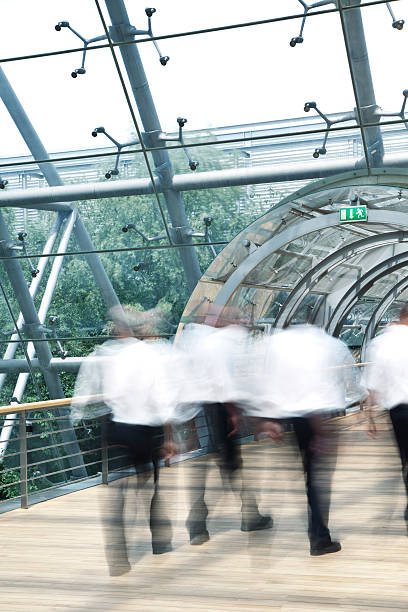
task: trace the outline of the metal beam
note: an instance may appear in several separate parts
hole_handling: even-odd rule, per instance
[[[186,191],[282,182],[324,178],[329,177],[359,169],[357,158],[352,159],[273,165],[269,165],[246,168],[219,170],[189,174],[175,175],[171,182],[172,189],[176,191]],[[150,195],[154,193],[153,187],[149,178],[137,179],[116,180],[112,182],[103,182],[69,185],[58,187],[46,187],[39,189],[28,189],[23,192],[15,190],[6,190],[0,194],[0,207],[15,207],[38,208],[42,205],[53,204],[56,210],[66,210],[61,202],[69,202],[140,195]],[[400,154],[385,155],[383,166],[388,169],[407,168],[408,164],[408,155]],[[162,183],[159,179],[155,179],[155,185],[158,192],[163,192],[164,188]]]
[[[45,324],[46,318],[58,278],[60,272],[63,264],[64,256],[54,258],[50,273],[38,312],[38,317],[41,324]],[[70,239],[77,215],[76,211],[72,211],[62,235],[60,243],[58,247],[58,253],[64,253],[67,249],[68,243]],[[28,375],[22,373],[18,378],[13,395],[18,401],[21,401],[28,379]],[[27,351],[30,361],[34,356],[36,351],[33,343],[29,343],[27,347]]]
[[[40,308],[38,312],[38,317],[41,324],[44,324],[51,301],[57,280],[63,263],[63,257],[57,257],[54,260],[44,293],[42,297]],[[7,417],[7,422],[2,428],[0,435],[0,456],[5,453],[9,440],[12,434],[12,426],[17,418],[17,414],[9,414]],[[73,210],[64,231],[57,251],[62,253],[66,251],[76,218],[76,212]],[[19,374],[12,396],[16,401],[21,402],[29,378],[29,374],[25,372]],[[27,356],[31,365],[35,352],[35,348],[33,343],[28,343],[26,351]],[[65,441],[70,444],[77,442],[69,431],[65,433]],[[59,416],[66,416],[67,409],[57,411]],[[70,425],[69,420],[64,422],[63,429],[69,429]],[[77,467],[78,463],[76,458],[73,463],[73,467]],[[15,349],[18,347],[15,343],[8,346]],[[1,373],[4,381],[6,375]],[[78,446],[75,450],[79,450]]]
[[[76,373],[86,358],[84,357],[73,357],[71,358],[67,357],[66,359],[58,358],[51,358],[49,365],[49,369],[54,372],[69,372]],[[6,374],[13,373],[25,373],[29,372],[28,364],[26,359],[5,359],[0,361],[0,372]],[[41,371],[41,364],[37,357],[30,360],[31,367],[35,371]]]
[[[38,273],[36,277],[32,279],[29,290],[30,295],[34,299],[37,294],[49,260],[49,257],[40,257],[38,264]],[[43,249],[43,253],[48,253],[52,251],[61,227],[64,217],[64,215],[60,213],[55,220]],[[10,341],[3,356],[3,360],[12,360],[18,347],[18,343],[14,341],[18,339],[18,334],[16,333],[11,335]],[[17,328],[20,329],[24,321],[22,314],[20,313],[17,320]],[[0,373],[0,389],[3,387],[7,374]]]
[[[157,138],[162,130],[137,45],[120,46],[120,50],[145,133],[145,137],[150,138],[157,146],[160,142]],[[180,193],[174,189],[172,182],[174,173],[170,157],[167,150],[152,151],[152,155],[156,173],[160,176],[168,211],[173,227],[179,229],[178,235],[174,236],[175,244],[180,243],[192,244],[192,238],[188,231],[189,225]],[[123,0],[104,0],[113,26],[108,31],[113,42],[131,41],[135,38]],[[179,250],[189,287],[191,292],[201,277],[201,272],[195,247],[184,247]],[[145,158],[149,169],[149,164],[147,154]],[[137,124],[135,129],[139,130]]]
[[[355,98],[358,121],[360,125],[379,122],[376,113],[377,107],[366,42],[360,6],[362,0],[338,0],[338,6],[343,32]],[[361,134],[366,157],[367,165],[382,166],[384,150],[381,131],[380,127],[361,127]],[[345,10],[351,7],[355,9]]]

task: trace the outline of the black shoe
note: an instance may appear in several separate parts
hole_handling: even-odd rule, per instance
[[[260,530],[269,529],[273,527],[273,521],[272,517],[268,515],[264,516],[260,515],[256,520],[250,521],[242,520],[241,525],[241,531],[247,532]]]
[[[326,554],[333,553],[337,552],[341,550],[341,543],[334,541],[328,541],[330,542],[319,543],[311,545],[310,550],[310,556],[318,556]]]
[[[208,531],[204,531],[204,532],[194,535],[190,535],[190,545],[201,545],[208,541],[210,539]]]
[[[155,556],[156,555],[162,554],[173,551],[172,546],[170,543],[165,543],[161,544],[156,544],[152,546],[152,552]]]
[[[128,573],[131,569],[131,565],[127,562],[123,562],[110,567],[109,572],[110,576],[114,577],[124,575],[122,574]]]

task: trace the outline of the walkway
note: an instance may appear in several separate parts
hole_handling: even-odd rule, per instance
[[[408,610],[408,541],[403,519],[404,499],[397,453],[391,438],[386,417],[381,419],[381,437],[375,441],[367,439],[357,415],[340,420],[342,446],[335,477],[331,522],[333,534],[341,540],[343,549],[339,554],[310,558],[306,533],[306,501],[302,474],[298,468],[298,459],[289,441],[281,448],[266,441],[245,446],[246,464],[253,474],[252,484],[261,487],[261,508],[274,514],[275,529],[246,535],[239,531],[239,503],[231,493],[222,493],[217,469],[211,470],[208,497],[212,511],[209,526],[211,541],[199,547],[189,546],[185,529],[187,474],[200,459],[191,460],[164,470],[162,481],[175,515],[175,551],[170,554],[152,557],[143,516],[135,522],[129,512],[129,529],[134,566],[129,574],[116,578],[109,578],[104,558],[100,511],[104,496],[113,493],[113,487],[98,486],[35,505],[26,510],[16,510],[0,516],[2,534],[0,570],[1,598],[0,610],[8,611],[133,611],[267,611],[294,612]]]

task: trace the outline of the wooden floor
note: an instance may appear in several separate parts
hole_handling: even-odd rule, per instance
[[[209,528],[211,540],[198,548],[189,545],[184,524],[187,506],[186,488],[198,458],[163,470],[162,483],[174,521],[174,552],[158,556],[150,555],[149,533],[143,513],[134,518],[134,495],[128,505],[128,533],[132,571],[120,577],[109,577],[105,560],[101,519],[107,495],[114,495],[114,486],[90,488],[20,510],[1,515],[0,609],[6,611],[154,611],[175,610],[312,612],[329,610],[348,611],[408,610],[408,541],[403,515],[405,504],[398,455],[390,434],[387,419],[383,417],[379,439],[374,441],[367,438],[362,425],[355,416],[340,420],[341,448],[333,484],[331,521],[332,535],[341,541],[343,549],[338,554],[310,558],[306,530],[306,499],[299,459],[289,440],[281,447],[267,442],[249,444],[244,451],[252,486],[260,489],[260,506],[263,512],[273,514],[275,525],[272,530],[247,534],[240,531],[240,504],[231,492],[223,492],[217,469],[212,469],[208,479]]]

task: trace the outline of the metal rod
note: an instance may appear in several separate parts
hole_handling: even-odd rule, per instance
[[[284,182],[330,177],[336,174],[359,169],[360,158],[350,158],[350,159],[316,162],[271,165],[203,172],[192,174],[175,175],[172,180],[172,189],[179,191],[185,191]],[[0,194],[0,207],[15,206],[22,202],[34,208],[38,201],[53,202],[62,202],[110,198],[138,195],[150,195],[154,192],[150,179],[128,179],[115,181],[114,183],[89,183],[45,188],[40,191],[33,189],[28,189],[23,193],[10,191]],[[384,156],[383,164],[384,168],[406,168],[408,164],[408,155],[398,153]],[[162,191],[162,187],[156,178],[155,183],[158,190]],[[93,252],[100,252],[94,248]],[[93,249],[83,249],[89,251]]]
[[[28,508],[28,484],[27,479],[28,479],[27,456],[27,443],[26,420],[26,412],[21,412],[19,416],[19,423],[20,445],[20,480],[21,508],[26,509]]]

